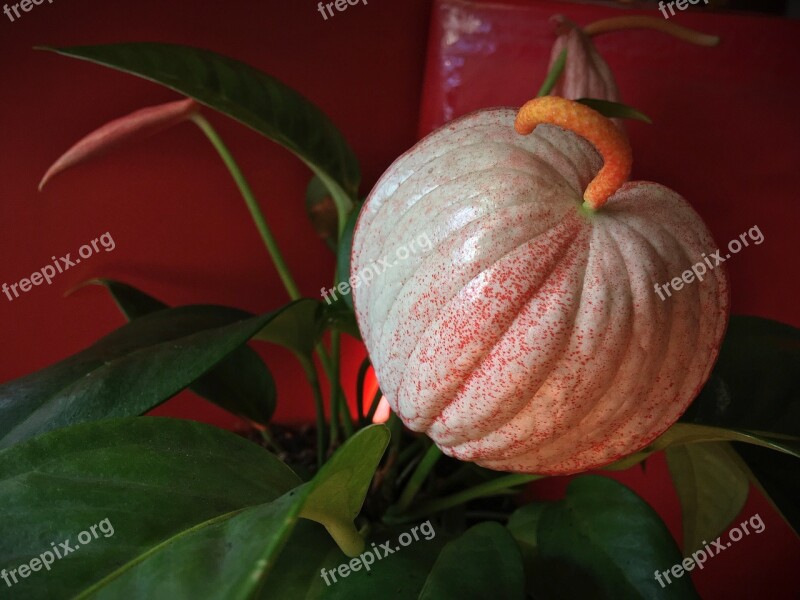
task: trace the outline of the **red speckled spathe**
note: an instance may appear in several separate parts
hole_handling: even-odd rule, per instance
[[[395,411],[411,430],[426,432],[446,454],[496,470],[543,473],[571,473],[595,467],[642,448],[677,419],[709,376],[727,322],[728,292],[726,274],[720,267],[661,302],[653,286],[679,275],[715,246],[701,219],[681,197],[661,185],[643,182],[626,183],[598,212],[582,210],[583,192],[603,164],[599,154],[586,140],[552,125],[541,125],[528,137],[514,132],[515,110],[502,108],[479,111],[444,126],[397,160],[379,180],[364,206],[355,232],[352,261],[354,273],[426,233],[432,244],[430,251],[415,253],[353,291],[357,317],[382,390]]]

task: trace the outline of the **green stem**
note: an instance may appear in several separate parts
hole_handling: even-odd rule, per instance
[[[558,80],[562,74],[565,67],[567,55],[567,50],[565,47],[559,54],[556,60],[547,75],[541,87],[537,93],[536,97],[542,97],[548,95],[555,86]]]
[[[364,399],[364,384],[366,375],[371,364],[368,355],[361,363],[357,376],[357,417],[360,426],[364,426],[364,405],[363,407]]]
[[[429,440],[426,436],[421,435],[415,439],[399,453],[397,460],[397,466],[401,467],[414,458],[418,451],[426,447]]]
[[[426,452],[410,479],[398,501],[395,510],[402,512],[406,510],[411,504],[420,488],[442,455],[441,450],[435,445],[431,445]]]
[[[227,147],[209,122],[200,113],[196,113],[190,118],[208,138],[219,154],[228,169],[245,201],[254,222],[287,292],[292,300],[300,299],[301,295],[260,208],[250,186]]]
[[[340,388],[339,384],[340,364],[340,335],[338,331],[334,330],[331,335],[332,375],[330,379],[330,413],[331,415],[330,424],[329,444],[332,450],[338,440],[339,434],[338,430],[339,420],[339,408],[340,396],[339,392]]]
[[[259,429],[262,438],[269,447],[276,453],[285,453],[285,449],[281,445],[272,435],[268,428]]]
[[[324,403],[319,379],[313,364],[308,360],[301,360],[308,380],[311,386],[314,398],[316,417],[317,458],[317,465],[319,469],[325,462],[326,438]]]
[[[217,151],[233,178],[249,210],[254,223],[288,294],[292,300],[300,299],[301,295],[249,184],[231,153],[214,128],[202,114],[196,113],[190,118],[203,132]],[[313,365],[303,364],[307,378],[313,389],[317,415],[318,457],[323,457],[320,463],[324,462],[325,440],[325,417],[319,380]],[[314,347],[329,381],[338,381],[338,368],[334,378],[334,370],[323,345],[319,343]],[[331,421],[336,420],[333,415]]]
[[[510,474],[478,485],[449,496],[430,501],[421,505],[414,511],[398,514],[386,515],[383,520],[388,524],[397,524],[415,521],[424,516],[458,506],[474,499],[507,493],[510,487],[522,485],[546,476],[540,475]]]
[[[371,424],[372,422],[382,397],[382,390],[378,389],[374,397],[369,410],[365,418],[367,424]]]

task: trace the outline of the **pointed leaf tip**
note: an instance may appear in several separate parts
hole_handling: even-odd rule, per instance
[[[117,146],[130,141],[150,136],[190,118],[198,110],[198,104],[190,98],[141,109],[103,125],[83,138],[75,144],[54,163],[49,168],[39,184],[39,191],[57,174],[81,163],[101,155]]]

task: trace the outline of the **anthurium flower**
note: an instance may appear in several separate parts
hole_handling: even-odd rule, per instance
[[[425,433],[448,455],[497,470],[562,475],[594,468],[641,449],[673,424],[696,396],[714,364],[727,323],[729,307],[728,280],[723,269],[662,301],[654,291],[654,285],[677,276],[716,245],[700,217],[679,194],[657,183],[627,181],[633,157],[626,136],[612,122],[584,104],[552,96],[534,99],[519,110],[495,108],[476,111],[430,134],[390,166],[369,195],[354,232],[352,267],[355,272],[425,232],[433,243],[431,251],[409,257],[381,273],[371,285],[353,289],[357,318],[382,391],[393,409],[410,429]]]

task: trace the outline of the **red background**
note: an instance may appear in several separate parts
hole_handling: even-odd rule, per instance
[[[241,59],[274,75],[321,106],[343,132],[361,160],[365,193],[389,163],[416,140],[431,8],[428,0],[373,0],[323,21],[312,0],[223,3],[142,0],[135,3],[55,0],[36,7],[13,24],[0,14],[0,73],[3,83],[0,128],[4,150],[0,173],[0,282],[12,283],[108,231],[117,243],[115,251],[95,256],[56,279],[52,286],[37,287],[12,303],[0,295],[0,381],[18,377],[75,353],[124,322],[103,290],[88,287],[65,299],[65,291],[87,278],[103,276],[124,280],[170,303],[221,303],[263,313],[288,301],[229,176],[199,131],[187,124],[61,175],[42,194],[35,191],[39,179],[51,162],[81,136],[105,122],[141,107],[175,99],[175,94],[135,78],[32,49],[35,44],[64,45],[135,41],[164,41],[201,46]],[[800,134],[794,104],[799,92],[795,61],[797,48],[779,40],[797,39],[797,25],[759,17],[722,19],[686,14],[679,22],[725,35],[723,46],[713,51],[680,45],[652,36],[631,32],[625,44],[601,37],[598,46],[616,73],[625,100],[652,116],[656,126],[629,125],[636,158],[635,177],[657,180],[684,194],[699,209],[720,244],[759,224],[766,241],[739,254],[730,263],[734,312],[758,314],[798,325],[796,255],[789,228],[798,221],[797,197],[791,194]],[[226,118],[209,115],[247,175],[304,294],[313,297],[329,282],[334,260],[307,224],[301,199],[310,172],[285,151]],[[759,589],[778,599],[798,596],[792,570],[800,557],[800,543],[760,496],[753,492],[738,522],[759,512],[767,526],[764,534],[748,537],[692,575],[705,598],[745,598]],[[513,39],[499,50],[502,60],[472,61],[464,75],[486,79],[486,85],[439,93],[434,35],[421,126],[426,131],[436,120],[444,95],[457,114],[490,103],[520,104],[541,82],[552,41],[546,23],[533,24],[522,47]],[[277,377],[279,392],[278,420],[287,421],[310,417],[312,401],[299,366],[282,350],[262,350]],[[661,458],[656,458],[645,475],[635,472],[623,477],[661,513],[680,542],[678,506]],[[158,411],[234,427],[238,420],[185,392]],[[552,2],[529,2],[544,13],[565,12],[581,23],[609,13],[603,8],[556,7]],[[346,343],[343,367],[348,394],[363,352],[357,344]],[[557,494],[562,478],[542,493]],[[531,61],[525,73],[519,73],[519,60]]]

